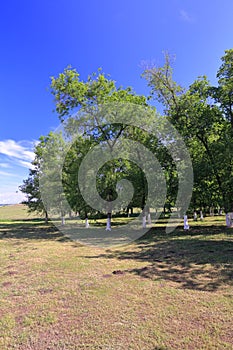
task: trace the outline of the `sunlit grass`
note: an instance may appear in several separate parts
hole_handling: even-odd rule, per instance
[[[196,222],[189,220],[190,228],[188,232],[183,230],[182,225],[169,235],[165,233],[166,220],[160,220],[144,237],[123,247],[106,249],[89,247],[66,239],[52,226],[34,217],[30,219],[25,211],[18,208],[8,207],[9,213],[4,207],[4,221],[0,221],[0,346],[0,350],[89,349],[132,349],[144,350],[173,349],[232,349],[233,305],[233,230],[225,228],[225,217],[212,217]],[[123,223],[126,218],[119,218]],[[10,219],[13,214],[15,219]]]

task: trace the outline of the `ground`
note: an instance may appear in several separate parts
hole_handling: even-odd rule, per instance
[[[191,230],[185,233],[181,227],[171,234],[165,234],[164,224],[162,220],[141,239],[126,246],[110,249],[87,247],[66,239],[55,228],[32,216],[28,216],[23,206],[0,208],[0,260],[1,264],[0,281],[0,349],[5,350],[17,349],[28,350],[114,349],[151,350],[168,349],[233,349],[233,230],[224,227],[224,217],[214,217],[205,219],[204,223],[190,221]]]

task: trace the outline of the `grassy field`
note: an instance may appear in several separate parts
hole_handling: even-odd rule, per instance
[[[224,227],[224,217],[214,217],[206,219],[203,223],[189,221],[191,228],[187,233],[180,227],[169,235],[165,234],[163,220],[150,230],[147,235],[129,245],[112,249],[91,248],[68,240],[54,228],[33,216],[29,216],[23,206],[0,207],[0,260],[1,264],[0,281],[0,349],[45,350],[97,349],[116,350],[209,349],[233,349],[233,230]]]

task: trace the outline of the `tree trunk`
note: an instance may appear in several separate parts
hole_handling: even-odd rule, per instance
[[[146,228],[146,212],[145,207],[142,211],[142,228]]]
[[[48,223],[48,213],[49,212],[45,211],[45,223]]]
[[[108,212],[107,214],[107,218],[106,231],[111,231],[111,219],[112,215],[111,212]]]
[[[203,218],[204,220],[202,209],[200,212],[200,220],[203,221]]]
[[[107,210],[107,216],[106,231],[111,231],[111,226],[112,210],[112,202],[111,204],[112,198],[112,191],[110,190],[108,195],[107,197],[108,201]]]
[[[184,230],[189,230],[188,217],[187,215],[184,215]]]
[[[151,218],[150,209],[150,208],[148,207],[147,221],[150,226],[152,222]]]
[[[85,222],[85,228],[89,228],[89,224],[88,217],[86,217]]]
[[[86,210],[86,208],[84,209],[85,219],[85,228],[88,228],[89,227],[88,214]]]

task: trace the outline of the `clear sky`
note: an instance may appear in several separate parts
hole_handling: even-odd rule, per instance
[[[28,176],[28,168],[33,157],[33,144],[41,135],[45,135],[59,125],[58,117],[54,111],[53,97],[49,91],[50,77],[58,75],[67,65],[71,65],[79,71],[82,80],[100,67],[122,86],[132,86],[138,94],[148,94],[146,83],[141,77],[143,61],[163,64],[163,51],[167,50],[176,56],[174,67],[176,80],[183,86],[188,86],[197,76],[206,74],[214,85],[217,68],[221,65],[220,57],[224,55],[225,50],[233,47],[233,0],[112,0],[10,0],[1,2],[0,21],[0,41],[1,45],[0,64],[1,83],[0,88],[1,103],[0,152],[0,203],[13,203],[21,200],[21,194],[16,192],[23,179]]]

